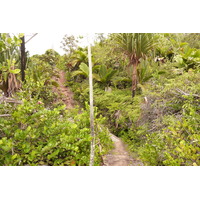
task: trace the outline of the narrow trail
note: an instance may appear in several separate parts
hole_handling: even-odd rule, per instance
[[[103,156],[103,166],[143,166],[143,164],[142,162],[138,160],[133,158],[127,150],[127,148],[126,146],[121,139],[114,135],[110,133],[110,137],[114,143],[114,147],[108,154]],[[72,109],[76,104],[73,97],[73,93],[69,88],[65,86],[65,73],[64,71],[60,71],[59,74],[59,78],[56,78],[56,82],[57,81],[59,86],[56,88],[54,88],[54,92],[56,92],[60,95],[62,100],[66,106],[66,109]]]
[[[103,167],[104,166],[143,166],[143,164],[140,160],[136,159],[133,158],[129,153],[126,146],[121,139],[110,133],[110,136],[112,140],[114,143],[114,148],[110,151],[111,152],[103,157],[104,163]]]
[[[58,93],[60,95],[63,102],[66,106],[66,109],[70,109],[74,108],[74,107],[76,104],[73,97],[73,93],[69,88],[65,86],[65,73],[64,71],[60,71],[59,74],[59,78],[56,78],[56,80],[59,86],[56,88],[54,88],[54,92]]]

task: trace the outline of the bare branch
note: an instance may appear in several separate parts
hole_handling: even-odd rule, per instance
[[[12,115],[9,114],[4,114],[0,115],[0,117],[8,117]]]
[[[200,96],[195,94],[190,94],[183,91],[178,88],[178,89],[175,90],[183,95],[188,96],[190,96],[191,95],[195,97],[200,98]]]
[[[11,98],[1,97],[0,99],[0,103],[4,102],[9,103],[22,104],[22,101]]]
[[[25,44],[29,42],[29,41],[34,37],[39,33],[35,33],[30,39],[25,42]]]

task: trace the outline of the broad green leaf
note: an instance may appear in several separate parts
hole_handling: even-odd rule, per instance
[[[12,39],[9,37],[8,39],[7,37],[7,41],[10,45],[12,43]]]
[[[71,76],[74,77],[78,75],[85,75],[83,71],[79,70],[72,72]]]
[[[85,75],[89,76],[89,68],[85,63],[81,63],[80,65],[80,69],[84,72]]]
[[[13,157],[10,159],[14,160],[16,157],[17,159],[17,156],[19,155],[15,154],[11,156]]]
[[[16,69],[12,70],[9,70],[10,73],[17,74],[20,72],[20,69]]]

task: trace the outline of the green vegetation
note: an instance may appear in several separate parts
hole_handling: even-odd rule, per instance
[[[101,165],[103,155],[112,148],[112,143],[109,137],[109,131],[121,138],[127,143],[130,150],[136,156],[146,165],[159,166],[200,166],[200,57],[199,34],[126,34],[122,34],[110,34],[105,38],[102,33],[97,35],[97,39],[92,47],[95,116],[96,148],[95,165]],[[0,88],[3,92],[0,98],[9,96],[19,102],[10,103],[0,100],[0,127],[0,165],[89,165],[90,144],[91,140],[89,118],[89,88],[88,79],[89,71],[88,66],[87,49],[78,46],[78,39],[73,36],[66,35],[62,43],[66,53],[63,57],[53,50],[48,50],[42,55],[34,55],[28,59],[25,81],[22,85],[20,77],[20,66],[18,49],[20,44],[20,37],[11,37],[7,34],[0,34]],[[64,70],[66,74],[66,86],[70,87],[74,94],[74,97],[81,106],[67,111],[61,97],[52,91],[59,86],[56,80],[60,70]]]
[[[10,96],[12,92],[17,90],[20,86],[20,84],[17,78],[16,73],[17,75],[20,71],[20,69],[15,69],[18,68],[19,68],[19,50],[18,48],[20,44],[20,38],[19,40],[20,34],[17,38],[17,36],[14,36],[12,39],[9,34],[3,33],[1,34],[0,35],[0,82],[0,88],[4,93],[5,96]]]
[[[114,51],[109,58],[112,62],[110,67],[107,60],[101,59],[99,53],[97,59],[94,53],[93,59],[98,61],[94,64],[103,65],[107,64],[110,69],[117,70],[115,76],[109,84],[110,90],[105,91],[94,77],[94,103],[99,109],[99,113],[107,118],[107,125],[112,133],[124,139],[129,146],[130,150],[138,155],[145,165],[174,165],[178,166],[183,165],[200,165],[200,113],[199,109],[200,103],[200,86],[199,49],[191,48],[188,43],[182,41],[184,37],[180,34],[155,34],[154,52],[149,52],[148,59],[139,60],[137,71],[137,86],[136,95],[133,99],[130,94],[131,82],[131,70],[129,67],[129,63],[123,55],[124,49],[121,55],[119,50]],[[87,81],[83,79],[75,84],[73,79],[68,76],[69,80],[69,84],[73,90],[76,98],[83,103],[89,100]],[[104,42],[103,47],[96,44],[93,48],[94,52],[105,47],[105,52],[101,54],[109,53],[107,45],[115,49],[113,35],[113,34]],[[155,58],[163,55],[161,61],[155,62]],[[164,45],[161,46],[161,42],[165,41]]]
[[[2,99],[0,106],[0,165],[22,165],[20,166],[28,165],[35,166],[39,165],[80,166],[89,165],[90,147],[91,136],[90,135],[89,112],[88,104],[85,109],[77,108],[67,111],[60,97],[52,89],[58,87],[56,80],[59,69],[62,68],[63,58],[56,52],[52,50],[47,50],[45,54],[32,56],[29,60],[26,72],[26,81],[19,90],[14,93],[13,90],[10,96],[14,100],[11,104]],[[104,125],[106,119],[99,115],[95,120],[96,141],[95,158],[95,165],[101,165],[102,161],[102,156],[113,146],[108,134],[108,130]],[[3,66],[4,62],[2,58],[0,67],[2,78],[5,71]],[[11,38],[8,34],[6,39]],[[15,71],[8,72],[15,74]],[[17,48],[18,43],[15,44]],[[18,81],[21,82],[20,77]]]
[[[59,106],[51,110],[44,107],[43,103],[34,99],[30,101],[24,100],[22,104],[16,107],[11,113],[10,119],[0,118],[1,137],[0,144],[1,150],[0,161],[0,165],[75,165],[88,165],[89,161],[90,143],[91,137],[89,127],[89,112],[83,109],[80,115],[77,109],[72,111],[67,111],[64,106]],[[96,130],[98,133],[98,141],[102,147],[109,147],[107,129],[102,127],[103,119],[102,117],[96,120]],[[101,152],[99,150],[99,146],[96,149],[96,157],[95,164],[98,165],[101,163],[101,156],[105,150]]]

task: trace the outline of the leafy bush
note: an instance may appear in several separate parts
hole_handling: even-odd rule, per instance
[[[147,162],[148,165],[168,165],[173,166],[190,165],[188,166],[195,165],[200,165],[199,155],[200,153],[200,147],[199,143],[200,139],[200,135],[198,134],[200,131],[200,115],[196,112],[196,108],[189,103],[188,102],[183,105],[184,111],[183,116],[164,116],[163,123],[166,127],[162,130],[157,132],[149,133],[147,134],[144,145],[139,148],[139,153],[142,159]]]
[[[200,86],[199,88],[200,78],[199,73],[192,72],[179,74],[174,73],[173,63],[166,63],[158,68],[154,68],[151,80],[150,80],[142,85],[145,89],[141,95],[137,95],[134,99],[130,98],[129,89],[114,89],[110,92],[106,92],[96,86],[94,88],[94,103],[99,109],[99,113],[105,116],[108,122],[107,124],[112,133],[121,137],[128,143],[131,150],[138,153],[143,162],[147,165],[199,165],[199,134],[200,130],[199,107],[199,102]],[[77,96],[78,100],[81,96],[83,102],[88,100],[88,84],[82,85],[79,87],[82,88]],[[145,102],[144,97],[146,97],[147,102]],[[87,93],[82,92],[87,90]]]
[[[45,104],[45,106],[49,106],[53,103],[56,98],[56,93],[53,93],[52,90],[53,86],[57,87],[58,83],[52,78],[56,76],[57,76],[57,72],[51,65],[46,62],[41,60],[33,55],[30,60],[28,68],[26,70],[26,81],[23,85],[23,90],[18,94],[23,98],[29,99],[32,98],[42,99],[42,100]]]
[[[185,73],[181,76],[171,79],[167,79],[163,77],[165,84],[158,86],[151,87],[146,94],[150,104],[142,111],[143,116],[141,124],[149,124],[146,130],[144,139],[140,141],[140,146],[138,149],[140,156],[147,165],[174,165],[178,166],[183,165],[200,165],[199,158],[200,147],[199,145],[200,135],[199,137],[200,127],[199,98],[200,89],[199,85],[200,79],[199,73],[194,73],[190,71],[190,73]],[[151,93],[156,90],[157,93]]]
[[[190,69],[199,69],[200,67],[200,50],[198,49],[191,48],[188,46],[184,48],[182,52],[178,55],[174,57],[174,59],[177,63],[177,66],[181,68],[181,67],[185,69],[187,72]]]
[[[46,109],[41,101],[33,100],[30,101],[24,100],[22,104],[16,107],[16,109],[12,112],[12,116],[8,118],[0,118],[0,165],[89,165],[90,143],[91,139],[89,125],[89,111],[83,111],[79,115],[78,110],[66,111],[64,106],[58,107],[51,110]],[[99,151],[99,146],[96,147],[96,156],[95,165],[99,165],[101,161],[101,155],[107,151],[111,147],[111,142],[108,136],[107,129],[102,126],[103,120],[102,117],[95,121],[98,132],[96,140],[104,151]],[[101,131],[99,131],[99,126],[101,127]]]

